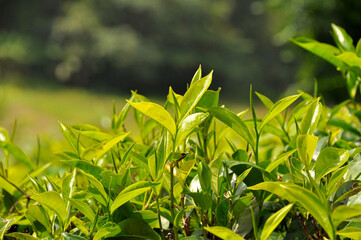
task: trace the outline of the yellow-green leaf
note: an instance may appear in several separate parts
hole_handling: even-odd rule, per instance
[[[267,220],[262,231],[262,232],[260,240],[266,240],[269,236],[280,223],[291,209],[292,209],[293,205],[293,203],[291,203],[278,211],[275,213],[269,218]]]
[[[155,103],[149,102],[140,102],[138,103],[127,101],[132,107],[156,121],[164,127],[174,136],[175,136],[176,130],[176,126],[174,121],[172,117],[169,112],[168,112],[161,106]]]

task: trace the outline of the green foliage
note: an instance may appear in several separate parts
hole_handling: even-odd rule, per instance
[[[0,129],[1,148],[3,152],[0,173],[0,179],[2,195],[0,209],[4,214],[0,221],[0,237],[7,239],[213,239],[270,239],[308,238],[337,240],[346,237],[360,239],[360,172],[361,149],[358,145],[361,138],[360,106],[355,102],[347,101],[332,108],[325,106],[319,98],[303,93],[286,97],[274,103],[264,95],[256,93],[269,111],[263,119],[258,118],[253,105],[253,90],[250,96],[252,119],[244,119],[245,111],[237,114],[218,104],[219,92],[208,90],[212,80],[212,74],[202,77],[199,67],[184,95],[175,93],[171,88],[164,104],[153,103],[143,96],[134,92],[119,114],[114,109],[112,132],[107,132],[88,124],[67,124],[60,121],[59,128],[68,144],[60,155],[65,171],[54,174],[46,172],[48,165],[34,169],[34,161],[12,142],[11,137],[5,129]],[[132,107],[136,123],[140,129],[140,139],[135,139],[123,125]],[[339,48],[346,51],[352,49],[344,30],[333,25]]]

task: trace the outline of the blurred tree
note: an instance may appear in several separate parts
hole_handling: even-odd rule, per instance
[[[0,1],[0,74],[17,71],[22,73],[26,76],[37,75],[42,78],[65,84],[127,92],[131,89],[138,89],[143,93],[161,93],[166,91],[169,85],[175,86],[175,90],[181,93],[200,63],[205,72],[215,69],[215,87],[222,86],[224,92],[234,99],[248,98],[248,85],[253,82],[255,89],[273,97],[284,91],[292,81],[299,62],[303,62],[301,69],[296,75],[299,82],[312,86],[310,82],[315,75],[325,91],[332,91],[340,85],[341,81],[325,81],[334,70],[314,57],[295,47],[290,47],[289,38],[299,34],[327,42],[331,41],[327,31],[332,21],[343,27],[354,37],[360,37],[361,11],[361,0],[340,1],[336,0],[321,1],[305,0],[268,0],[264,1],[246,0],[120,0],[69,0],[39,1],[14,0],[12,1]]]

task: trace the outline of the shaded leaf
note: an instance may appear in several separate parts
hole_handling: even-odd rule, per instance
[[[324,205],[322,201],[320,201],[319,197],[314,194],[310,191],[297,185],[293,184],[286,183],[280,182],[264,182],[248,188],[254,190],[265,190],[277,195],[282,198],[287,200],[291,202],[297,202],[311,214],[319,223],[322,226],[329,236],[333,236],[334,234],[333,226],[331,220],[329,211],[328,206]]]
[[[260,240],[266,240],[274,230],[281,222],[292,208],[293,207],[293,203],[290,204],[284,207],[275,213],[269,218],[267,220],[263,228]]]

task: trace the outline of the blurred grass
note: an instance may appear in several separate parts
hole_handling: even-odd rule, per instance
[[[71,124],[78,123],[87,123],[92,124],[105,130],[110,130],[111,119],[113,108],[113,99],[115,102],[118,114],[125,103],[125,99],[130,98],[130,92],[128,96],[103,93],[81,89],[73,88],[68,88],[56,86],[39,84],[29,85],[21,79],[13,78],[9,78],[0,85],[0,126],[6,128],[10,134],[13,128],[15,119],[17,120],[17,126],[14,141],[26,150],[33,151],[37,143],[37,135],[43,142],[47,142],[52,145],[56,142],[60,142],[64,140],[58,128],[58,122],[63,121]],[[230,102],[220,102],[236,113],[244,110],[249,107],[245,103]],[[139,133],[132,116],[128,116],[125,123],[126,129],[132,131],[132,135],[136,138]],[[259,117],[265,114],[265,107],[256,106]],[[164,102],[165,98],[151,97],[150,101]],[[246,117],[250,117],[250,112]]]

